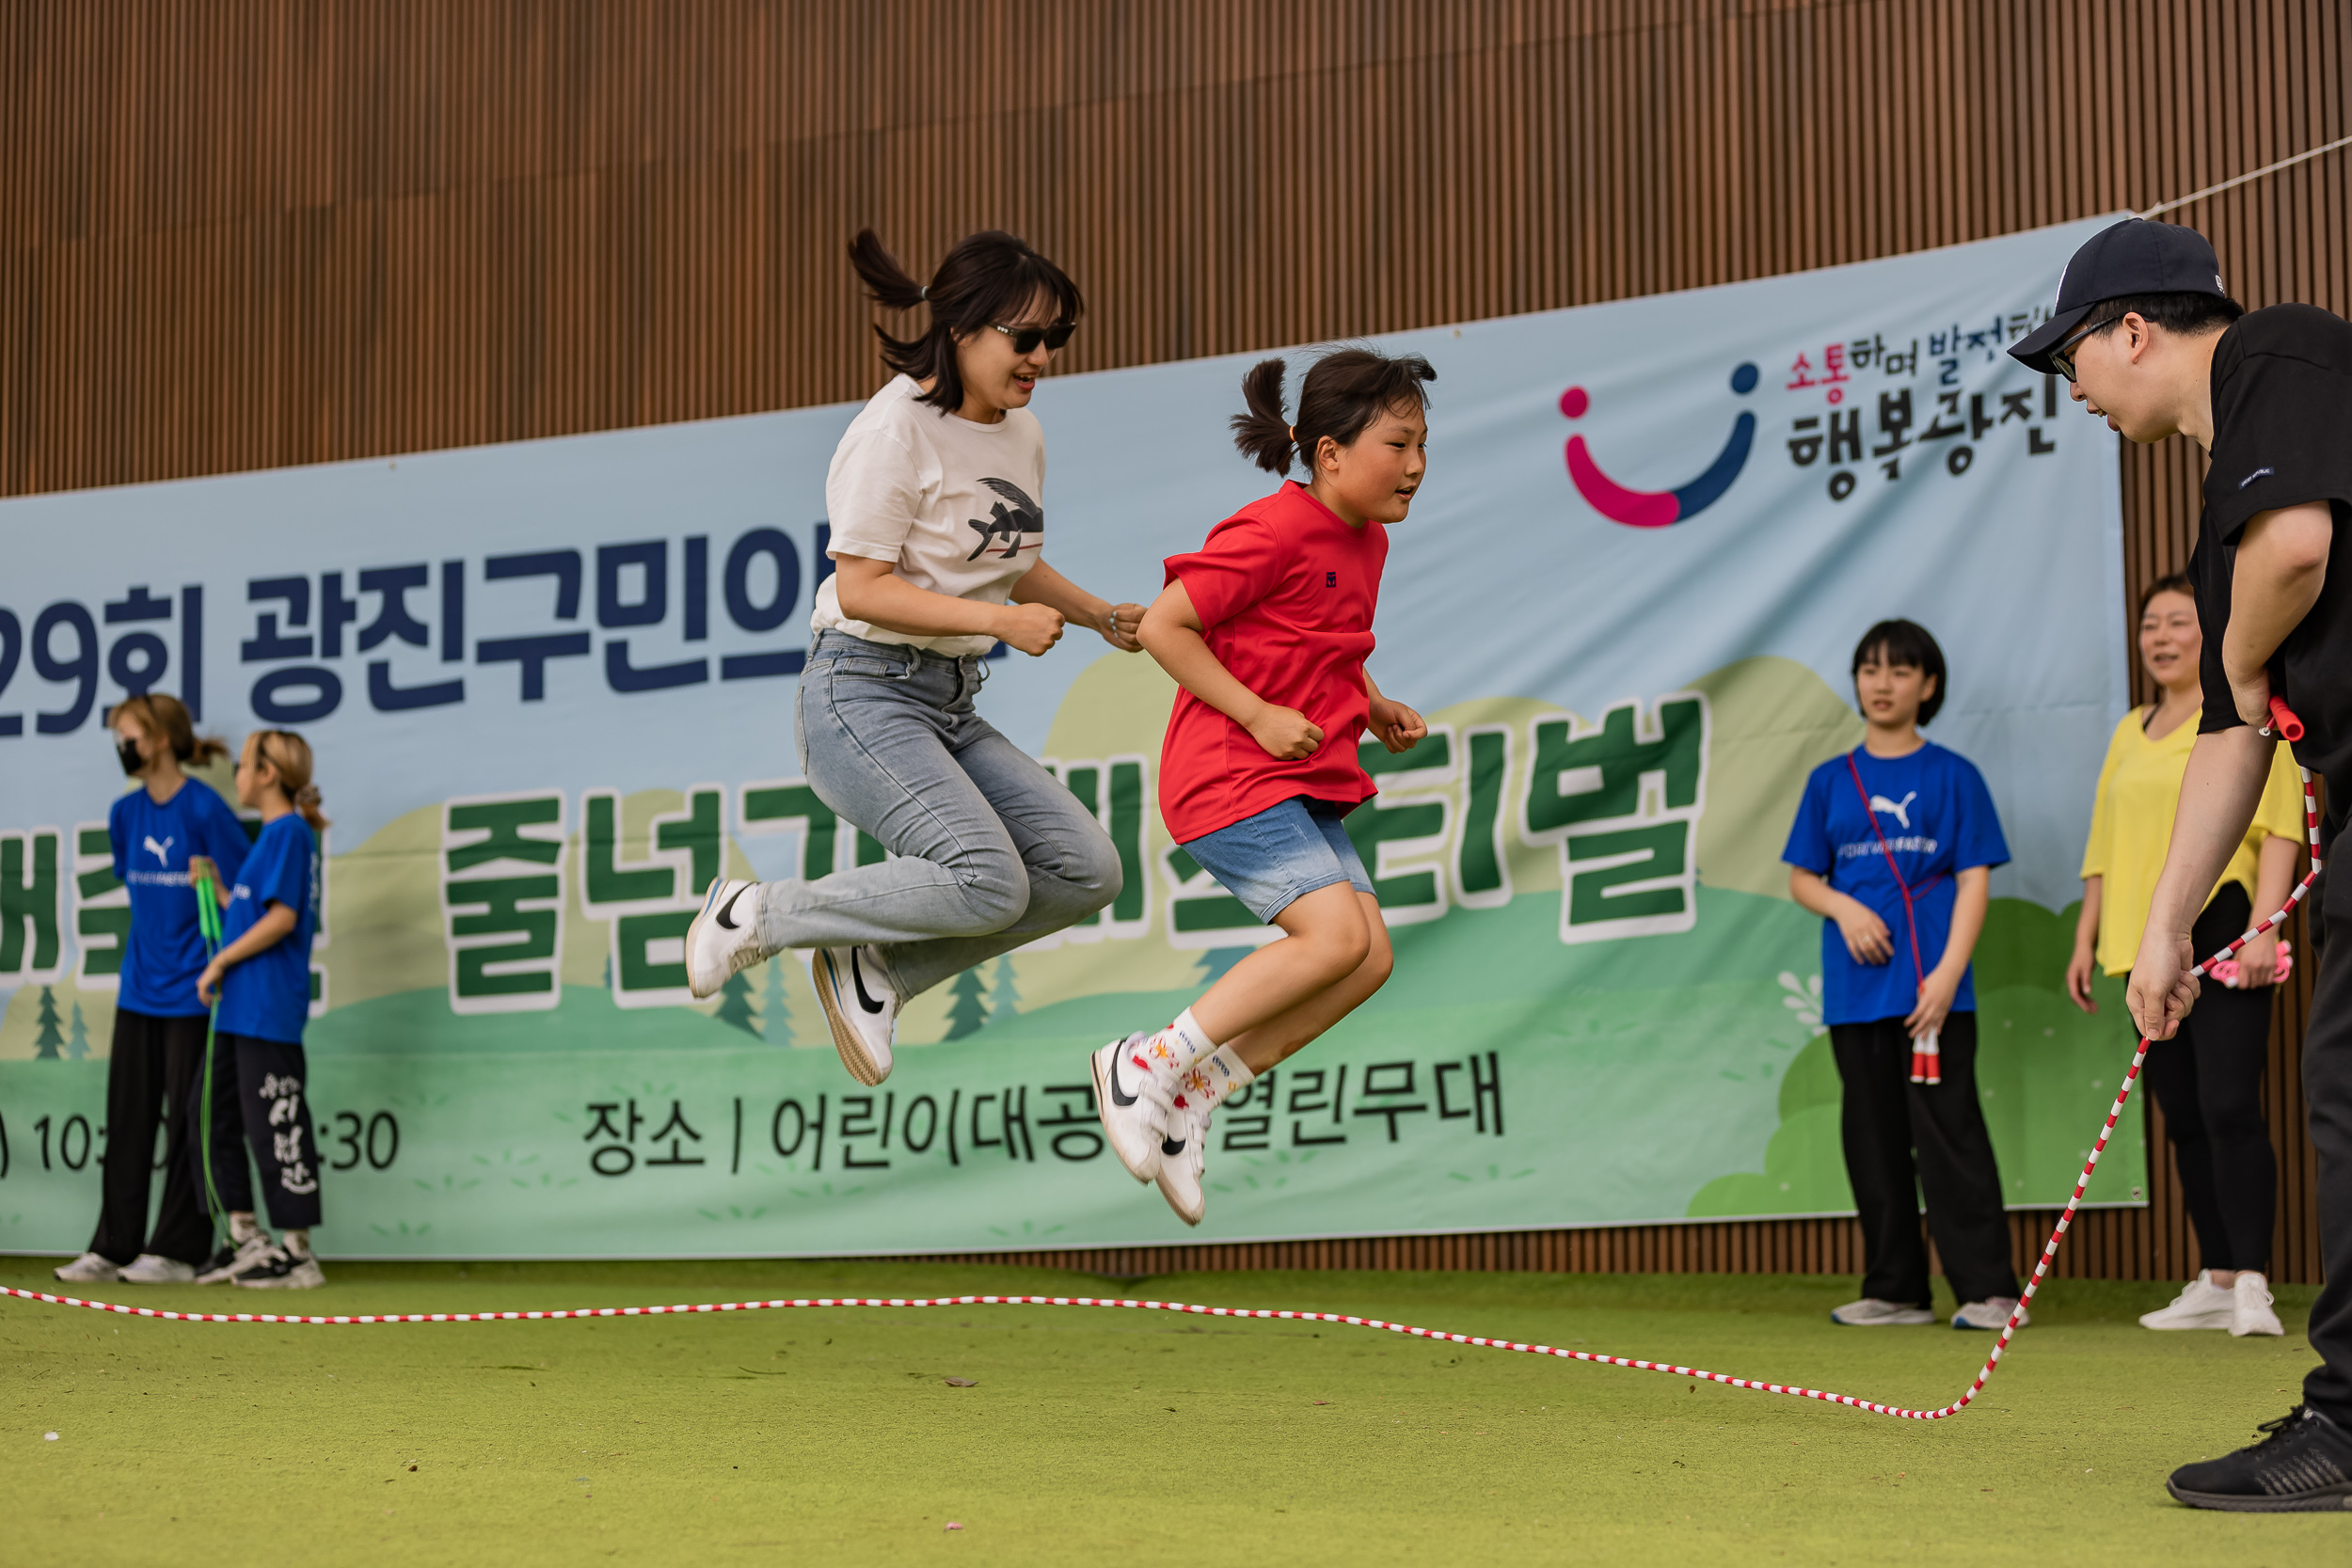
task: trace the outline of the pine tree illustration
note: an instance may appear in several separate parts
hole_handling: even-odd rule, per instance
[[[1018,1015],[1020,1000],[1016,990],[1014,971],[1010,955],[1005,954],[998,958],[990,1000],[989,1023],[1003,1022]]]
[[[68,1059],[78,1060],[86,1059],[88,1054],[88,1041],[87,1029],[80,1006],[77,1000],[72,1006],[66,1053]]]
[[[760,1023],[763,1037],[771,1046],[788,1047],[794,1043],[784,982],[785,959],[780,954],[767,962]]]
[[[719,1021],[731,1024],[756,1037],[759,1034],[751,1005],[751,986],[744,974],[738,972],[731,974],[722,988],[722,1002],[715,1015]]]
[[[60,1059],[59,1047],[64,1044],[64,1037],[59,1029],[60,1018],[55,1004],[52,988],[43,986],[37,1019],[40,1030],[36,1042],[36,1059]]]
[[[989,1021],[984,1004],[982,985],[976,969],[968,969],[956,976],[950,988],[954,999],[949,1014],[948,1039],[960,1038],[977,1031]]]

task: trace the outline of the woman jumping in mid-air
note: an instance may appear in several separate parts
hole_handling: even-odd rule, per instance
[[[1062,270],[1009,233],[977,232],[956,245],[928,285],[916,285],[868,230],[851,245],[851,259],[875,299],[896,309],[929,304],[930,329],[911,342],[882,335],[884,361],[898,373],[850,423],[833,458],[826,487],[834,570],[817,593],[813,643],[799,685],[797,739],[807,782],[827,806],[882,844],[896,858],[809,881],[714,880],[688,935],[688,967],[694,995],[710,996],[734,974],[785,948],[813,947],[812,977],[844,1065],[861,1084],[877,1085],[891,1071],[894,1022],[904,1002],[977,963],[1073,924],[1111,903],[1122,879],[1116,847],[1073,794],[974,711],[985,655],[999,639],[1031,657],[1044,655],[1073,620],[1133,653],[1143,609],[1089,594],[1043,561],[1044,437],[1027,404],[1053,354],[1067,342],[1084,304]]]

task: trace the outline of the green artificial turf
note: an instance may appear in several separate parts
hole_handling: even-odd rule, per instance
[[[755,1563],[1956,1562],[2324,1562],[2352,1550],[2352,1517],[2217,1515],[2176,1507],[2161,1489],[2172,1465],[2238,1446],[2298,1398],[2309,1289],[2281,1291],[2284,1340],[2144,1332],[2132,1322],[2172,1287],[2060,1281],[1977,1405],[1952,1421],[1921,1424],[1654,1374],[1424,1342],[1346,1326],[1207,1320],[1089,1308],[837,1308],[639,1320],[326,1327],[169,1323],[0,1298],[0,1496],[10,1500],[0,1559],[11,1563]],[[1180,1275],[1121,1285],[1054,1271],[872,1262],[329,1266],[326,1289],[278,1295],[117,1285],[92,1294],[156,1306],[352,1312],[572,1307],[826,1294],[1107,1293],[1371,1314],[1434,1327],[1662,1358],[1917,1405],[1942,1404],[1965,1387],[1990,1338],[1938,1329],[1838,1330],[1824,1313],[1852,1291],[1846,1278],[1307,1273]],[[48,1288],[45,1262],[2,1259],[0,1282]]]

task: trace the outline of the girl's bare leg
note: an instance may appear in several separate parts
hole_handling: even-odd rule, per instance
[[[1367,954],[1356,969],[1327,988],[1230,1040],[1229,1044],[1254,1074],[1263,1073],[1327,1031],[1379,990],[1393,970],[1393,953],[1375,896],[1356,893],[1369,936]]]
[[[1369,959],[1376,928],[1384,950],[1387,937],[1374,903],[1343,880],[1293,900],[1273,921],[1286,934],[1244,958],[1192,1006],[1191,1014],[1210,1040],[1229,1041],[1279,1018],[1352,977]],[[1364,905],[1373,904],[1369,920]]]

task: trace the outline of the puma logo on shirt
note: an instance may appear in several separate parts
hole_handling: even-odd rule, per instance
[[[144,840],[144,847],[157,857],[159,863],[168,865],[168,850],[176,840],[176,836],[167,837],[159,843],[152,835],[145,835]]]
[[[1900,802],[1892,801],[1883,795],[1871,795],[1868,803],[1873,814],[1884,813],[1895,816],[1899,825],[1907,831],[1911,826],[1906,813],[1910,803],[1917,798],[1917,790],[1908,792]]]

